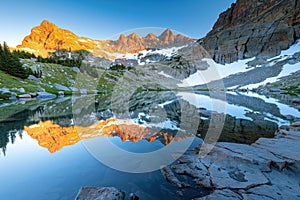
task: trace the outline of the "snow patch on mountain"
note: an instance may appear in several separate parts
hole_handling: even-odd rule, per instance
[[[255,70],[256,68],[265,67],[265,68],[272,67],[276,64],[282,61],[287,62],[282,64],[282,69],[280,73],[273,77],[269,77],[264,80],[257,83],[254,79],[252,84],[245,85],[239,84],[232,86],[226,88],[229,89],[238,89],[236,88],[245,89],[253,89],[259,86],[264,85],[268,83],[272,83],[285,76],[287,76],[299,70],[300,70],[300,63],[292,63],[289,61],[293,58],[294,59],[296,53],[300,52],[300,40],[299,40],[288,49],[281,52],[281,54],[275,57],[266,60],[266,62],[262,64],[254,64],[256,59],[255,57],[250,59],[240,60],[230,64],[224,64],[226,65],[216,63],[211,59],[202,59],[209,64],[209,68],[206,70],[198,70],[196,73],[191,75],[187,78],[183,80],[181,84],[178,84],[179,87],[185,87],[208,84],[213,81],[222,79],[226,78],[228,79],[232,75],[238,75],[241,73],[246,73],[251,70]],[[254,61],[251,65],[250,61]]]
[[[38,51],[33,49],[26,47],[21,49],[19,49],[30,53],[34,53]]]
[[[157,74],[162,75],[166,77],[167,78],[173,78],[173,77],[167,74],[162,71]]]
[[[289,64],[284,65],[282,70],[278,76],[274,77],[267,78],[267,79],[262,82],[248,85],[241,87],[241,89],[250,89],[250,90],[258,87],[262,85],[266,85],[268,83],[273,83],[277,81],[281,78],[285,76],[287,76],[299,70],[300,70],[300,63],[298,63],[293,65]]]
[[[212,81],[217,80],[224,78],[233,74],[245,72],[250,70],[252,69],[248,67],[247,63],[250,61],[254,60],[255,58],[240,60],[236,62],[230,64],[226,64],[224,65],[216,63],[214,60],[206,58],[202,60],[205,61],[209,64],[209,68],[206,70],[199,70],[194,74],[183,80],[181,84],[178,84],[179,87],[185,87],[206,84]]]
[[[85,42],[83,43],[89,42],[85,39],[81,39],[77,40],[80,42]]]
[[[288,57],[289,56],[291,56],[300,51],[300,40],[297,40],[294,45],[292,45],[289,49],[282,51],[280,55],[273,58],[268,59],[268,61],[271,61],[275,59],[284,59]]]
[[[117,54],[115,54],[116,59],[115,60],[121,59],[126,60],[137,60],[137,61],[139,65],[143,65],[156,62],[161,61],[160,59],[154,59],[155,56],[161,56],[161,58],[169,59],[174,56],[177,55],[178,50],[186,46],[182,46],[180,47],[176,47],[161,49],[156,49],[144,50],[140,51],[137,53]],[[152,58],[151,60],[151,56],[153,56]]]

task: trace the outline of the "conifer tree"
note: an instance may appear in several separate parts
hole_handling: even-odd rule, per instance
[[[28,77],[32,73],[31,69],[28,68],[28,69],[23,68],[23,67],[17,56],[10,52],[8,45],[4,42],[2,47],[0,44],[0,70],[5,72],[13,76],[18,77],[24,79]]]

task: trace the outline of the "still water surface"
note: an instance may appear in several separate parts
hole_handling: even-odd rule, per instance
[[[135,174],[117,171],[108,167],[97,160],[87,151],[84,145],[84,138],[80,138],[73,144],[61,145],[54,150],[50,151],[47,145],[41,145],[41,140],[35,138],[24,131],[24,126],[31,126],[51,120],[62,129],[74,126],[74,114],[72,98],[62,98],[58,99],[0,102],[0,145],[1,149],[0,160],[1,179],[0,190],[1,199],[9,200],[24,199],[38,200],[42,199],[53,200],[65,200],[74,199],[81,186],[113,186],[123,190],[128,194],[132,192],[136,193],[143,199],[176,199],[176,188],[166,181],[159,170],[147,173]],[[155,126],[160,129],[154,137],[142,135],[134,138],[129,134],[118,134],[114,131],[104,136],[91,136],[91,140],[98,137],[106,137],[115,145],[127,151],[141,153],[154,151],[163,148],[171,142],[179,142],[183,140],[194,139],[191,148],[202,143],[202,139],[206,133],[211,113],[218,113],[212,105],[212,100],[207,93],[194,94],[186,92],[175,93],[163,92],[149,95],[143,95],[131,104],[130,111],[130,118],[138,125],[142,125],[151,128]],[[290,117],[300,118],[300,114],[298,110],[278,100],[251,93],[228,93],[226,101],[217,98],[213,99],[214,103],[224,103],[226,107],[225,124],[219,141],[226,141],[242,143],[251,143],[260,137],[271,137],[279,125],[289,124]],[[183,101],[188,105],[190,110],[196,110],[198,116],[191,117],[190,121],[183,123],[192,123],[199,120],[198,131],[185,137],[172,141],[180,127],[180,117],[178,118],[180,107],[179,101]],[[107,105],[102,105],[103,97],[96,106],[93,112],[85,112],[84,117],[86,124],[77,122],[81,125],[89,126],[95,122],[108,119],[112,116],[118,118],[118,113],[113,113]],[[158,107],[163,108],[166,114],[158,117],[154,116],[156,112],[151,113],[148,108],[155,108],[159,110]],[[154,107],[150,102],[155,102]]]

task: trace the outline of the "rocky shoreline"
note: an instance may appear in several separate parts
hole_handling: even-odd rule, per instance
[[[300,199],[300,148],[299,144],[300,138],[300,122],[295,122],[288,126],[283,126],[278,129],[274,138],[261,138],[251,145],[222,142],[218,142],[215,146],[212,151],[202,158],[199,155],[199,147],[178,159],[176,163],[161,169],[162,174],[169,183],[177,187],[177,194],[185,199],[186,194],[193,199],[201,200],[218,199],[240,200],[245,199],[263,199],[267,200],[278,199]],[[114,188],[105,188],[83,187],[77,195],[76,200],[85,199],[93,200],[98,199],[124,199],[126,194],[122,191]],[[128,199],[140,199],[136,195],[131,194]],[[207,192],[201,192],[204,188]]]
[[[182,156],[176,163],[162,170],[163,174],[169,182],[178,186],[178,190],[182,190],[184,198],[184,191],[191,187],[197,189],[206,188],[212,192],[209,195],[201,196],[194,195],[194,199],[202,200],[207,199],[230,199],[234,200],[247,199],[300,199],[300,153],[299,155],[300,148],[299,144],[300,138],[300,123],[296,122],[289,126],[281,127],[276,133],[274,138],[261,138],[251,145],[219,142],[208,155],[200,159],[199,156],[199,149],[191,154]],[[193,181],[185,188],[186,184],[180,180],[186,180],[186,177],[191,177]]]

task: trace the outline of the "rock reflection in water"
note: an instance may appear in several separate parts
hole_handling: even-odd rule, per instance
[[[274,137],[274,134],[278,127],[276,123],[264,120],[256,119],[252,121],[245,119],[238,119],[230,115],[226,115],[224,124],[222,132],[218,141],[221,142],[230,142],[247,144],[251,144],[261,137],[270,138]],[[209,120],[200,120],[200,122],[198,130],[198,134],[203,138],[205,138],[207,133],[208,128],[215,129],[221,124],[216,120],[223,117],[221,116],[225,114],[213,114],[215,115],[212,119],[213,126],[209,127]]]

